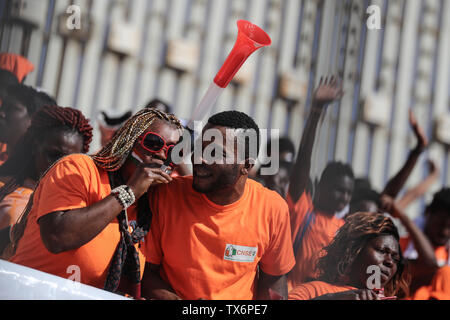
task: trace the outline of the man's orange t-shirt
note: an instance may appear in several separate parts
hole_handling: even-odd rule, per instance
[[[30,196],[33,192],[33,190],[28,188],[23,187],[19,187],[5,197],[0,203],[0,229],[2,229],[15,224],[17,220],[25,208],[28,202]],[[0,188],[4,186],[4,182],[0,182]]]
[[[292,270],[288,275],[288,285],[290,289],[317,277],[316,267],[322,248],[328,245],[332,240],[340,227],[344,224],[343,220],[315,210],[313,204],[310,193],[304,191],[296,203],[294,204],[288,192],[287,201],[289,207],[292,236],[292,241],[294,245],[296,264]]]
[[[352,290],[356,290],[356,288],[351,286],[347,286],[335,285],[331,284],[321,281],[314,281],[306,283],[297,286],[289,292],[288,300],[309,300],[321,296],[325,294],[342,292]]]
[[[80,271],[80,282],[99,288],[103,288],[111,260],[120,239],[120,234],[117,219],[112,221],[93,239],[79,248],[56,254],[51,253],[47,250],[42,241],[38,222],[39,218],[51,212],[71,210],[89,206],[107,197],[111,191],[107,172],[97,167],[89,156],[81,154],[75,154],[65,157],[52,167],[42,179],[37,188],[33,198],[33,206],[30,212],[26,228],[23,236],[19,241],[16,253],[9,261],[65,278],[70,277],[73,273],[73,269],[68,266],[78,266]],[[129,221],[136,219],[136,205],[127,209]],[[141,271],[142,276],[145,264],[145,258],[140,253]]]
[[[153,215],[151,231],[146,237],[144,253],[148,262],[161,266],[161,276],[175,291],[182,299],[246,300],[255,298],[255,288],[258,265],[264,273],[272,275],[282,275],[287,273],[295,263],[290,236],[289,215],[286,203],[278,194],[265,188],[255,181],[248,179],[245,186],[245,191],[239,200],[229,205],[221,206],[212,202],[203,194],[196,192],[192,186],[193,176],[176,177],[170,184],[157,186],[150,193],[150,205]]]

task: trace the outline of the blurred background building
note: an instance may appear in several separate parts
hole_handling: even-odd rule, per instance
[[[428,151],[423,155],[408,182],[408,187],[420,181],[428,174],[427,157],[434,158],[441,170],[441,179],[433,187],[430,193],[450,182],[449,162],[450,126],[450,1],[444,0],[131,0],[0,0],[1,30],[0,51],[16,52],[25,56],[37,67],[26,79],[26,84],[43,88],[57,99],[60,105],[78,108],[95,122],[101,110],[119,114],[129,109],[136,111],[155,97],[171,103],[175,115],[188,119],[231,49],[237,34],[236,20],[245,18],[263,28],[272,37],[272,46],[259,50],[251,56],[217,102],[213,112],[236,108],[253,116],[261,128],[280,129],[280,135],[288,135],[298,146],[309,107],[312,91],[322,74],[338,74],[342,77],[345,93],[342,100],[330,107],[321,127],[313,157],[313,175],[318,175],[329,161],[334,159],[351,163],[357,176],[368,176],[376,189],[381,190],[387,181],[402,165],[415,141],[408,123],[408,109],[412,108],[431,141]],[[74,17],[77,7],[81,13],[80,29],[70,30],[75,23]],[[378,14],[381,19],[379,30],[368,22]],[[413,216],[420,212],[423,202],[413,207]],[[98,131],[97,138],[93,150],[99,145]]]

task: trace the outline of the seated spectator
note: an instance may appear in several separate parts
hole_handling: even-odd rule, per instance
[[[11,226],[15,223],[25,207],[31,194],[34,190],[37,182],[47,169],[61,157],[74,153],[86,153],[89,149],[89,144],[92,138],[92,129],[87,120],[80,111],[74,109],[55,106],[47,106],[38,110],[32,117],[30,127],[18,143],[14,152],[5,164],[0,167],[0,229]]]
[[[191,300],[204,299],[270,299],[270,289],[286,299],[287,288],[285,275],[295,264],[291,242],[288,209],[286,203],[277,193],[267,189],[247,176],[258,156],[249,153],[250,145],[246,141],[243,149],[237,146],[243,134],[255,134],[259,148],[259,129],[254,120],[242,112],[232,111],[225,111],[212,116],[204,128],[201,137],[210,132],[220,133],[221,137],[202,141],[201,155],[195,151],[192,157],[193,169],[193,176],[175,178],[169,185],[155,187],[150,190],[150,206],[153,216],[151,231],[145,240],[145,252],[147,263],[143,280],[142,292],[145,298],[160,299],[187,299]],[[209,159],[207,149],[216,155],[215,160]],[[241,154],[237,151],[245,149],[245,154]],[[236,160],[243,159],[243,164]]]
[[[4,152],[1,157],[3,162],[7,160],[8,155],[12,153],[16,145],[19,140],[27,130],[31,122],[32,115],[43,106],[50,105],[57,105],[56,101],[43,92],[37,92],[34,88],[20,84],[10,86],[5,90],[0,92],[0,141],[3,145]]]
[[[350,209],[349,214],[360,212],[380,212],[381,204],[380,200],[381,194],[370,188],[355,188],[350,204]]]
[[[344,225],[339,230],[332,242],[324,248],[322,255],[318,262],[318,280],[298,285],[289,294],[289,299],[296,300],[378,300],[388,298],[401,298],[408,295],[409,278],[405,266],[405,261],[400,250],[398,232],[391,219],[379,213],[368,213],[360,212],[348,216]]]
[[[161,169],[171,147],[177,143],[180,137],[181,125],[175,117],[156,110],[143,109],[125,123],[106,146],[93,156],[77,154],[67,156],[60,160],[41,178],[33,197],[20,221],[12,229],[12,243],[8,251],[12,256],[9,261],[62,277],[71,276],[67,272],[68,267],[75,265],[81,269],[81,283],[114,292],[127,293],[139,299],[141,277],[144,270],[144,261],[139,247],[150,226],[151,217],[149,210],[146,192],[150,185],[157,183],[168,183],[172,178]]]
[[[409,234],[408,238],[403,241],[406,245],[403,248],[405,257],[410,261],[412,278],[411,289],[413,299],[440,299],[444,296],[450,296],[450,291],[442,291],[450,289],[450,283],[445,284],[445,282],[450,280],[448,276],[448,268],[450,265],[450,188],[444,188],[435,194],[431,203],[425,210],[425,224],[423,232],[416,226],[396,203],[390,198],[384,197],[382,201],[384,209],[402,222]],[[435,287],[440,283],[444,283],[440,289]]]
[[[293,164],[293,160],[295,153],[295,148],[290,138],[286,137],[280,137],[278,141],[279,152],[273,155],[272,154],[272,140],[269,140],[266,147],[266,153],[269,160],[276,155],[278,157],[279,167],[278,171],[274,174],[270,175],[265,174],[261,174],[261,168],[268,167],[271,167],[272,163],[270,162],[266,164],[261,165],[261,167],[257,172],[254,179],[262,184],[266,187],[277,192],[284,198],[286,198],[287,192],[291,171]]]

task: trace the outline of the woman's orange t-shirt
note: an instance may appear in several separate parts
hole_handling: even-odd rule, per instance
[[[30,196],[33,192],[33,190],[28,188],[23,187],[19,187],[5,197],[0,203],[0,229],[2,229],[15,224],[17,220],[25,208],[28,202]],[[0,182],[0,188],[4,186],[4,182]]]
[[[313,282],[308,282],[297,286],[289,292],[288,299],[291,300],[309,300],[321,296],[325,294],[342,292],[356,289],[355,287],[349,286],[334,285],[321,281],[311,281]]]
[[[39,218],[51,212],[72,210],[89,206],[107,197],[111,192],[107,172],[97,167],[89,156],[81,154],[75,154],[65,157],[55,164],[42,179],[37,188],[33,198],[34,203],[29,215],[28,222],[23,236],[19,243],[15,254],[9,261],[65,278],[71,277],[73,266],[79,267],[81,278],[79,282],[103,289],[111,260],[120,239],[120,234],[117,219],[112,220],[94,239],[77,249],[67,251],[57,254],[50,253],[43,244],[40,233]],[[132,206],[127,210],[129,221],[136,219],[136,206]],[[145,260],[144,256],[140,252],[141,276],[144,270]]]
[[[316,268],[317,262],[324,247],[331,243],[339,228],[344,224],[344,220],[336,218],[335,216],[330,216],[314,209],[313,203],[310,194],[305,190],[295,204],[288,193],[287,202],[289,207],[292,235],[292,243],[299,248],[294,248],[295,253],[296,264],[292,270],[288,275],[288,284],[289,290],[317,276]],[[303,237],[299,244],[296,240],[303,231]],[[303,230],[307,219],[310,219],[309,225]]]
[[[5,163],[8,157],[7,150],[7,145],[3,143],[0,143],[0,166],[4,163]]]

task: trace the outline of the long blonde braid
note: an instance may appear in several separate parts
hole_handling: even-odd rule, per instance
[[[137,113],[124,124],[115,134],[108,144],[102,148],[99,152],[91,157],[97,166],[102,168],[107,171],[116,171],[121,167],[129,155],[138,137],[141,136],[154,121],[156,119],[164,120],[174,125],[179,129],[182,130],[182,126],[177,117],[159,110],[155,109],[144,108]]]

